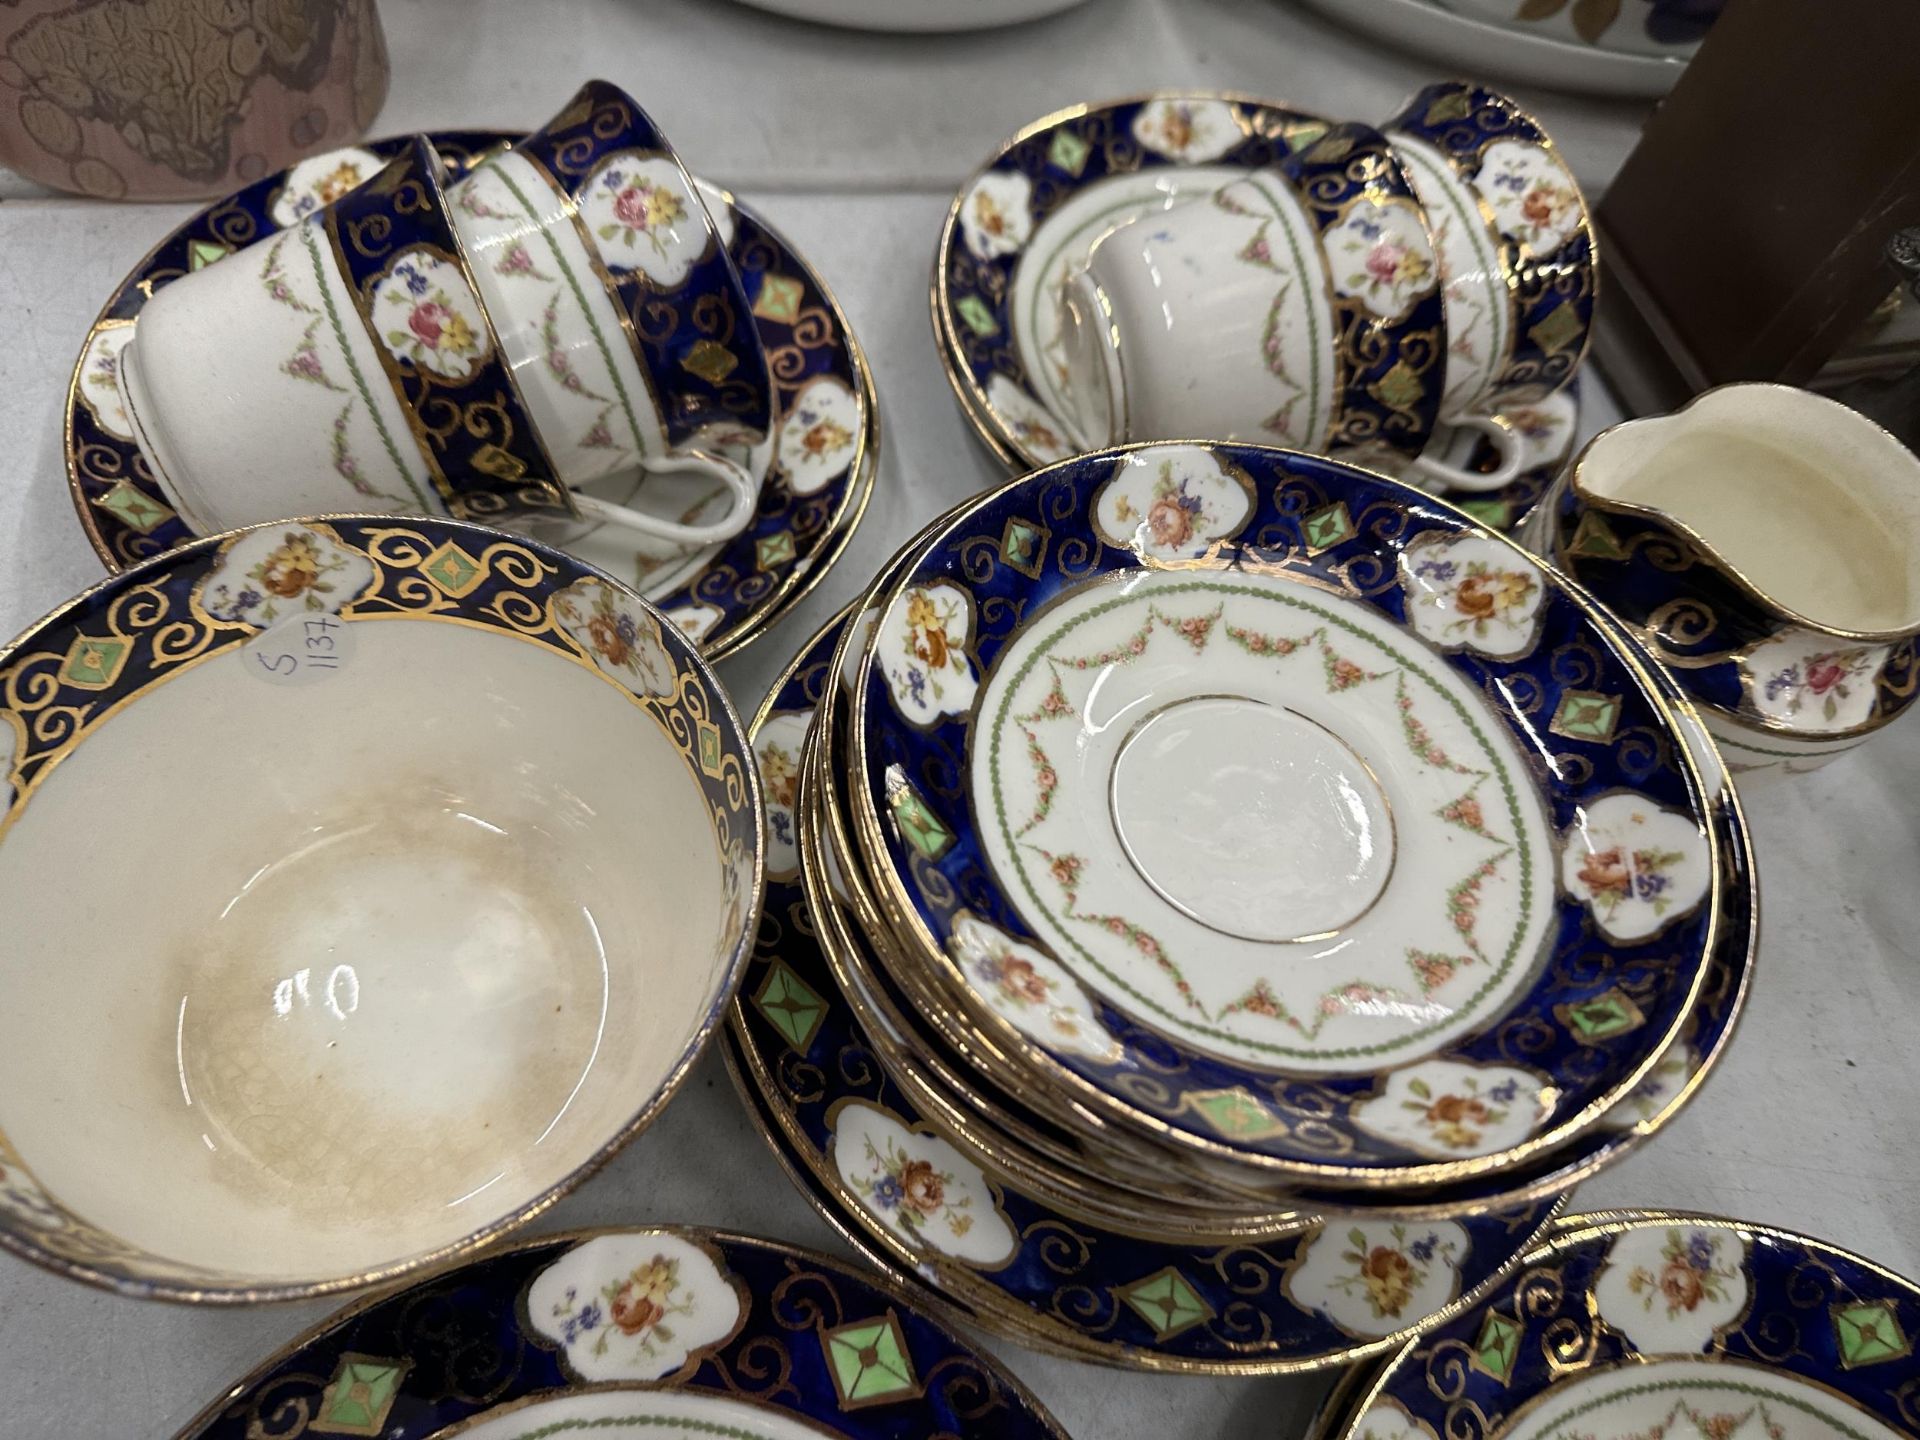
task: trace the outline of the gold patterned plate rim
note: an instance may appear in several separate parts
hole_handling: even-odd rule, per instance
[[[1545,1229],[1546,1239],[1525,1253],[1506,1274],[1510,1277],[1565,1252],[1636,1231],[1679,1225],[1730,1231],[1749,1238],[1761,1238],[1809,1253],[1835,1257],[1903,1290],[1920,1306],[1920,1282],[1842,1246],[1784,1227],[1749,1222],[1710,1212],[1657,1208],[1619,1208],[1560,1215]],[[1370,1365],[1355,1367],[1336,1384],[1306,1428],[1306,1440],[1355,1440],[1350,1430],[1380,1396],[1385,1386],[1429,1337],[1416,1334]],[[1668,1358],[1699,1359],[1716,1351],[1696,1351],[1689,1355],[1641,1355],[1635,1354],[1641,1363]],[[1564,1368],[1556,1364],[1553,1378],[1542,1394],[1560,1385]],[[1744,1323],[1751,1297],[1736,1320]]]
[[[390,1287],[354,1297],[347,1305],[314,1322],[258,1360],[175,1432],[171,1440],[196,1440],[233,1405],[326,1336],[344,1328],[377,1307],[402,1300],[410,1290],[450,1278],[466,1266],[552,1248],[557,1260],[588,1242],[608,1238],[671,1237],[709,1248],[749,1248],[770,1256],[800,1262],[820,1272],[856,1282],[906,1310],[936,1323],[955,1350],[967,1354],[1020,1402],[1055,1440],[1071,1440],[1041,1401],[1001,1359],[953,1329],[956,1322],[973,1325],[973,1318],[881,1267],[858,1268],[841,1257],[789,1241],[720,1227],[672,1223],[574,1227],[517,1239],[416,1278],[410,1285]],[[684,1367],[656,1383],[604,1385],[582,1380],[561,1389],[537,1392],[526,1398],[541,1401],[612,1388],[668,1392],[685,1390],[691,1367]],[[491,1408],[457,1424],[454,1430],[432,1429],[431,1435],[454,1433],[498,1413]],[[368,1430],[340,1430],[332,1433],[386,1435],[385,1427]],[[704,1388],[690,1393],[721,1394]]]
[[[967,1000],[966,1015],[995,1034],[1043,1083],[1059,1085],[1132,1129],[1184,1149],[1295,1181],[1356,1190],[1420,1190],[1514,1170],[1598,1125],[1609,1109],[1639,1086],[1684,1028],[1702,992],[1708,964],[1704,959],[1695,968],[1671,1022],[1611,1088],[1551,1128],[1491,1154],[1466,1159],[1368,1168],[1364,1171],[1249,1152],[1168,1123],[1127,1104],[1054,1059],[989,1006]],[[1579,584],[1456,504],[1358,466],[1275,447],[1235,444],[1224,448],[1352,470],[1390,489],[1405,490],[1464,534],[1494,539],[1540,570],[1600,634],[1667,735],[1680,739],[1685,721],[1632,643]],[[847,817],[865,873],[878,887],[890,926],[915,958],[964,996],[967,982],[927,928],[902,880],[889,862],[884,830],[864,782],[854,790],[855,815]],[[1071,457],[1005,482],[956,506],[931,535],[916,542],[920,553],[896,575],[883,573],[858,601],[857,614],[885,615],[914,577],[916,563],[933,555],[949,532],[1024,488],[1042,488],[1054,474],[1154,449],[1223,449],[1219,442],[1192,440],[1129,443]],[[872,634],[856,639],[857,625],[847,627],[835,652],[834,672],[854,676],[848,735],[853,750],[841,758],[850,776],[869,774],[864,718],[881,632],[876,623]],[[1709,916],[1700,951],[1709,956],[1718,942],[1725,881],[1721,836],[1711,824],[1705,827],[1709,881],[1700,909]],[[1675,744],[1674,763],[1696,805],[1705,806],[1714,791],[1690,746]],[[1218,556],[1177,563],[1184,568],[1219,568]],[[1253,571],[1265,564],[1242,557],[1233,563]]]
[[[845,349],[864,419],[854,453],[845,470],[846,491],[825,525],[817,547],[806,564],[791,566],[780,581],[715,638],[698,642],[703,657],[711,663],[728,658],[759,637],[809,595],[838,561],[865,515],[878,476],[882,423],[873,368],[839,298],[827,281],[776,225],[726,187],[702,180],[701,188],[717,194],[771,238],[806,275],[829,309]],[[132,568],[116,555],[100,529],[91,504],[82,490],[75,424],[87,360],[100,333],[135,322],[111,315],[123,295],[138,286],[161,252],[182,239],[189,228],[235,197],[229,196],[203,205],[154,243],[112,291],[84,335],[66,391],[62,425],[62,449],[70,500],[89,545],[111,576]],[[526,132],[495,128],[426,132],[430,141],[452,135],[492,146],[509,146]],[[355,142],[354,148],[393,146],[409,138],[404,132]]]
[[[918,1254],[881,1228],[858,1219],[865,1213],[791,1117],[770,1100],[777,1087],[748,1038],[745,991],[734,996],[720,1050],[737,1092],[782,1168],[828,1224],[882,1273],[958,1319],[1049,1353],[1119,1368],[1194,1375],[1245,1376],[1308,1373],[1389,1353],[1404,1343],[1401,1334],[1363,1341],[1307,1359],[1208,1361],[1157,1353],[1126,1344],[1099,1344],[1078,1332],[1050,1323],[979,1277],[968,1265],[934,1253]],[[749,727],[750,744],[776,712],[775,700],[801,670],[801,662],[830,634],[864,612],[856,600],[803,643],[770,686]],[[1417,1323],[1416,1335],[1470,1308],[1515,1269],[1511,1260],[1477,1285]],[[1562,1195],[1535,1231],[1544,1235],[1570,1198]],[[1228,1249],[1265,1242],[1221,1235],[1220,1246]],[[839,674],[830,657],[822,694],[831,693]],[[1182,1237],[1159,1243],[1201,1249],[1206,1242]],[[1283,1242],[1300,1233],[1272,1237]]]

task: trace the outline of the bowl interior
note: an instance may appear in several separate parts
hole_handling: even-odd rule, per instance
[[[42,1188],[75,1216],[166,1262],[267,1283],[361,1274],[455,1242],[525,1205],[578,1168],[640,1112],[686,1057],[727,983],[739,917],[697,770],[667,729],[676,718],[554,647],[466,621],[388,616],[351,623],[351,662],[310,686],[263,684],[242,651],[221,650],[132,696],[41,777],[0,838],[0,914],[7,915],[9,962],[0,972],[0,1128]]]

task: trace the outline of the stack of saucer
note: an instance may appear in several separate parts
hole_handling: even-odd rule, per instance
[[[1750,851],[1735,796],[1696,719],[1631,639],[1511,543],[1406,485],[1297,452],[1221,444],[1129,447],[1068,460],[965,503],[903,548],[850,617],[816,639],[763,709],[754,734],[772,823],[768,916],[733,1019],[730,1054],[753,1104],[800,1183],[871,1256],[1020,1339],[1121,1363],[1187,1370],[1283,1370],[1350,1360],[1467,1304],[1541,1234],[1566,1190],[1660,1127],[1696,1089],[1731,1034],[1756,934]]]

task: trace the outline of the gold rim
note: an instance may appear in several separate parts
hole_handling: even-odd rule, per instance
[[[1565,1215],[1554,1220],[1547,1241],[1526,1252],[1509,1273],[1536,1266],[1571,1249],[1625,1233],[1680,1223],[1728,1229],[1785,1243],[1799,1249],[1834,1256],[1858,1266],[1904,1290],[1920,1302],[1920,1284],[1854,1252],[1796,1232],[1702,1212],[1656,1209],[1619,1209]],[[1352,1423],[1367,1412],[1418,1347],[1423,1337],[1415,1336],[1386,1358],[1364,1382],[1341,1387],[1349,1404],[1338,1431],[1309,1429],[1312,1440],[1349,1440]]]
[[[1695,968],[1673,1022],[1617,1084],[1551,1129],[1496,1154],[1466,1160],[1356,1169],[1288,1159],[1233,1148],[1140,1111],[1053,1059],[985,1005],[969,1000],[967,1014],[1047,1079],[1131,1128],[1185,1149],[1248,1166],[1271,1175],[1328,1184],[1329,1188],[1418,1190],[1508,1171],[1588,1130],[1642,1081],[1684,1026],[1698,1000],[1707,968],[1704,961]],[[912,941],[912,952],[966,996],[967,984],[932,936],[888,857],[882,827],[865,783],[853,787],[853,824],[863,865],[882,890],[879,897],[897,934]],[[1684,739],[1679,717],[1641,660],[1622,646],[1614,628],[1602,617],[1596,626],[1675,744],[1677,765],[1700,811],[1710,811],[1709,787]],[[1087,464],[1089,457],[1081,455],[1016,479],[972,499],[946,516],[895,579],[885,573],[862,599],[856,614],[877,608],[883,615],[897,600],[921,558],[946,532],[1020,487],[1035,483],[1065,466]],[[847,773],[864,777],[872,765],[865,746],[867,679],[874,643],[865,643],[852,699]],[[1706,826],[1711,885],[1703,903],[1709,918],[1701,950],[1709,955],[1718,943],[1724,882],[1721,838],[1711,824]],[[1439,508],[1463,524],[1469,534],[1491,536],[1536,566],[1540,559],[1441,497],[1416,492],[1423,506]],[[1545,572],[1591,624],[1599,611],[1589,594],[1549,566]],[[1174,444],[1216,450],[1217,442],[1189,440],[1130,444],[1092,453],[1105,460]],[[1260,446],[1233,446],[1286,458],[1298,453]],[[1380,482],[1410,489],[1361,467],[1352,467]],[[847,649],[851,626],[835,656]]]
[[[678,1092],[715,1036],[753,952],[766,886],[765,823],[752,838],[754,862],[743,927],[728,964],[730,977],[654,1095],[582,1163],[532,1200],[457,1241],[411,1257],[346,1276],[261,1285],[211,1287],[124,1276],[50,1252],[12,1229],[0,1226],[0,1248],[52,1272],[133,1298],[206,1305],[268,1304],[315,1298],[371,1287],[385,1288],[411,1276],[471,1257],[540,1215],[601,1169],[654,1122]],[[138,577],[180,564],[198,552],[219,550],[242,535],[279,526],[356,523],[380,526],[428,523],[486,535],[491,541],[553,549],[515,534],[449,518],[334,513],[278,520],[198,538],[103,579],[36,620],[0,648],[0,671],[30,639],[113,587],[132,586]],[[749,814],[764,818],[764,800],[749,729],[738,716],[730,694],[690,638],[678,635],[715,702],[723,735],[730,733],[743,741]],[[570,557],[564,557],[624,596],[642,603],[664,630],[675,629],[653,605],[619,579]]]
[[[812,1267],[867,1286],[913,1312],[926,1313],[926,1301],[889,1271],[877,1275],[853,1270],[844,1260],[789,1242],[709,1226],[659,1225],[580,1227],[529,1238],[496,1248],[492,1256],[500,1258],[554,1245],[572,1248],[594,1239],[611,1236],[666,1235],[710,1246],[755,1248],[802,1261]],[[403,1290],[398,1287],[364,1296],[310,1326],[272,1352],[189,1420],[175,1435],[173,1440],[193,1440],[229,1407],[314,1343],[376,1306],[399,1297]],[[1047,1408],[994,1356],[953,1331],[945,1315],[938,1317],[949,1332],[947,1337],[1021,1401],[1057,1440],[1069,1440]],[[587,1387],[579,1382],[542,1395],[546,1398]],[[647,1385],[647,1389],[685,1390],[685,1384]],[[459,1267],[449,1266],[435,1274],[446,1274]]]
[[[817,833],[802,825],[801,833],[807,904],[821,937],[821,950],[845,1003],[860,1022],[860,1035],[916,1110],[1001,1185],[1016,1185],[1070,1218],[1116,1233],[1162,1243],[1229,1239],[1262,1242],[1296,1234],[1314,1222],[1296,1210],[1235,1215],[1203,1205],[1182,1213],[1188,1201],[1137,1188],[1140,1182],[1108,1174],[1098,1156],[1063,1154],[1043,1139],[1029,1138],[1028,1128],[920,1054],[908,1051],[865,1015],[865,996],[848,977],[862,968],[847,954],[857,943],[821,881]],[[914,1068],[923,1063],[943,1076],[939,1083],[929,1081]],[[877,983],[861,974],[859,982],[871,990]],[[1112,1190],[1123,1191],[1116,1210]],[[1106,1191],[1087,1181],[1106,1182]],[[1022,1145],[1036,1153],[1022,1156]],[[941,1094],[941,1083],[954,1094]]]
[[[791,567],[783,580],[744,613],[716,643],[695,646],[710,664],[732,656],[765,632],[814,589],[842,555],[865,515],[877,478],[882,426],[872,366],[836,294],[812,265],[777,227],[727,189],[710,182],[706,185],[775,240],[818,290],[845,342],[865,420],[850,464],[846,493],[827,523],[825,536],[804,572]],[[146,252],[108,298],[85,335],[68,384],[62,425],[63,449],[70,499],[87,541],[111,577],[137,567],[122,563],[100,530],[80,483],[73,422],[76,406],[86,402],[81,390],[86,359],[98,334],[108,329],[133,326],[138,318],[114,319],[107,314],[134,277],[151,268],[157,255],[210,206],[172,229]],[[523,131],[480,131],[462,133],[496,135],[495,150],[525,136]],[[405,140],[405,134],[358,142],[363,149]]]

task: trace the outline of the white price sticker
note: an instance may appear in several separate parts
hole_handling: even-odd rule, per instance
[[[352,626],[335,615],[322,613],[291,615],[269,627],[244,648],[240,657],[251,675],[277,685],[309,685],[329,678],[349,667],[353,652]]]

